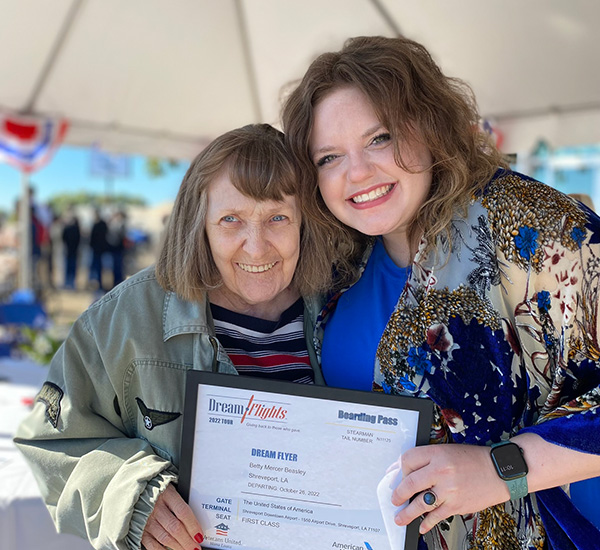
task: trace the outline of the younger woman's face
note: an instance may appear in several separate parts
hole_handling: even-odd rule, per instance
[[[333,91],[316,105],[314,113],[314,124],[310,140],[310,152],[318,172],[318,183],[321,194],[328,208],[340,221],[367,235],[382,235],[387,239],[392,239],[399,245],[408,245],[407,230],[411,221],[428,196],[432,178],[430,168],[432,160],[429,150],[421,143],[400,141],[401,156],[406,166],[419,173],[407,172],[398,166],[394,158],[394,146],[388,130],[383,126],[366,96],[355,87],[344,87]]]

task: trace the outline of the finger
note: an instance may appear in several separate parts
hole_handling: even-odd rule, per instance
[[[142,550],[164,550],[164,549],[159,542],[146,532],[144,532],[142,536],[141,542]]]
[[[438,515],[437,513],[442,504],[432,490],[428,490],[417,494],[406,507],[396,513],[395,522],[399,525],[407,525],[420,516],[426,515],[429,516],[433,514],[433,519]],[[432,524],[438,523],[439,519]]]
[[[424,534],[431,530],[437,524],[445,519],[451,515],[450,513],[444,512],[444,508],[440,505],[440,506],[425,515],[424,518],[419,527],[419,533]]]
[[[202,528],[190,506],[186,503],[173,486],[169,486],[170,492],[166,495],[166,502],[173,513],[183,524],[189,535],[198,543],[202,543],[204,539]]]
[[[142,536],[142,545],[148,550],[164,550],[168,548],[172,550],[187,550],[181,546],[177,540],[173,537],[154,519],[151,516],[148,520],[146,527]]]
[[[150,532],[160,543],[166,546],[170,546],[174,550],[179,550],[179,547],[188,550],[197,547],[196,541],[192,538],[183,524],[167,505],[155,510],[154,519],[160,526]],[[173,547],[172,541],[176,541],[177,547]]]
[[[400,506],[410,499],[414,495],[425,491],[431,487],[435,480],[430,479],[422,469],[419,469],[407,475],[403,473],[403,479],[393,491],[391,499],[394,506]]]
[[[430,446],[424,446],[420,447],[414,447],[404,452],[401,457],[401,465],[404,476],[407,476],[413,472],[421,469],[430,464],[432,450]]]
[[[201,544],[204,539],[203,531],[195,515],[189,505],[183,499],[172,485],[169,485],[165,491],[165,503],[171,511],[173,515],[177,518],[189,537],[197,544]]]

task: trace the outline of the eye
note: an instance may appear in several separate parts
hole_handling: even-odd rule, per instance
[[[316,163],[317,167],[321,167],[331,162],[337,158],[339,156],[331,154],[329,154],[320,158]]]
[[[284,221],[288,219],[287,216],[283,215],[276,215],[271,218],[274,222]]]
[[[389,133],[385,132],[374,137],[372,141],[370,142],[374,145],[377,145],[389,142],[391,140],[391,136]]]
[[[233,223],[238,221],[238,218],[233,215],[226,215],[228,216],[223,216],[221,219],[222,222],[229,223]]]

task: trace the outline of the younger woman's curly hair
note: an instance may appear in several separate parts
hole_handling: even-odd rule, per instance
[[[421,236],[426,238],[429,252],[434,250],[438,236],[443,235],[451,242],[450,222],[456,213],[464,212],[472,196],[484,187],[499,167],[507,167],[505,160],[487,133],[482,129],[475,99],[469,86],[461,80],[445,76],[424,46],[409,39],[374,36],[350,38],[341,51],[322,54],[313,61],[302,79],[286,97],[282,112],[282,122],[287,141],[300,168],[302,191],[325,218],[335,244],[335,261],[341,272],[349,271],[348,260],[352,261],[363,246],[364,238],[339,222],[328,211],[318,191],[316,168],[310,153],[309,143],[316,105],[334,90],[352,86],[362,91],[371,103],[379,119],[393,137],[397,165],[410,172],[399,152],[399,139],[417,140],[425,144],[432,156],[432,182],[429,196],[412,221],[409,233],[412,242]]]

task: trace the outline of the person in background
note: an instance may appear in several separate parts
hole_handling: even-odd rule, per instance
[[[64,289],[76,289],[76,282],[78,263],[79,246],[81,241],[81,234],[79,221],[73,210],[69,209],[65,214],[63,223],[62,238],[65,260],[65,270]]]
[[[330,385],[431,399],[436,404],[430,445],[417,447],[401,455],[402,478],[391,498],[396,507],[395,522],[401,527],[421,517],[419,549],[477,549],[597,548],[598,530],[581,515],[560,486],[600,474],[600,384],[598,295],[600,275],[600,218],[565,195],[510,168],[481,125],[474,98],[464,82],[445,76],[422,45],[404,38],[360,37],[349,40],[341,51],[319,55],[287,99],[282,112],[284,130],[300,171],[303,197],[321,212],[330,237],[332,259],[339,264],[347,261],[337,250],[365,249],[360,280],[344,292],[336,294],[321,316],[317,334],[322,339],[321,359],[325,381]]]
[[[62,229],[63,229],[61,217],[55,210],[51,213],[53,217],[48,229],[49,237],[49,266],[52,266],[51,281],[52,279],[52,288],[55,288],[57,281],[56,277],[57,273],[55,267],[58,260],[62,255]]]
[[[31,248],[31,257],[32,261],[31,266],[32,284],[34,293],[37,299],[41,299],[42,293],[42,283],[40,273],[40,266],[42,258],[42,250],[45,238],[45,230],[44,226],[37,215],[36,210],[33,204],[30,204],[30,226]]]
[[[103,218],[100,209],[96,208],[94,211],[94,221],[90,233],[89,244],[92,254],[89,272],[89,281],[95,290],[102,292],[106,290],[103,282],[104,256],[107,252],[109,247],[107,238],[108,226],[106,222]]]
[[[43,211],[44,215],[43,223],[44,227],[44,233],[41,245],[41,259],[44,265],[45,270],[44,283],[46,285],[51,289],[55,289],[54,280],[54,250],[52,236],[53,224],[56,223],[57,217],[53,209],[50,205],[44,205]]]
[[[124,256],[126,248],[125,244],[127,231],[126,224],[126,218],[125,213],[121,211],[116,211],[109,221],[108,225],[107,240],[112,261],[113,286],[116,286],[124,280]]]
[[[53,280],[54,274],[52,257],[53,253],[52,243],[50,233],[52,224],[55,217],[54,211],[50,205],[45,203],[38,203],[35,199],[35,193],[32,187],[30,190],[30,202],[32,209],[32,215],[34,219],[36,238],[37,242],[36,247],[39,253],[39,259],[34,279],[37,279],[37,289],[36,293],[41,297],[46,289],[55,287]]]
[[[124,550],[143,546],[146,550],[198,548],[205,538],[195,515],[177,492],[186,371],[192,369],[262,377],[300,383],[323,383],[311,343],[315,319],[323,304],[320,293],[331,280],[331,263],[327,254],[326,235],[296,195],[298,177],[281,133],[267,124],[245,126],[222,135],[206,147],[190,165],[178,193],[157,264],[137,273],[99,299],[75,322],[68,337],[52,361],[46,381],[29,416],[18,429],[14,442],[30,463],[57,529],[87,537],[95,548]]]

